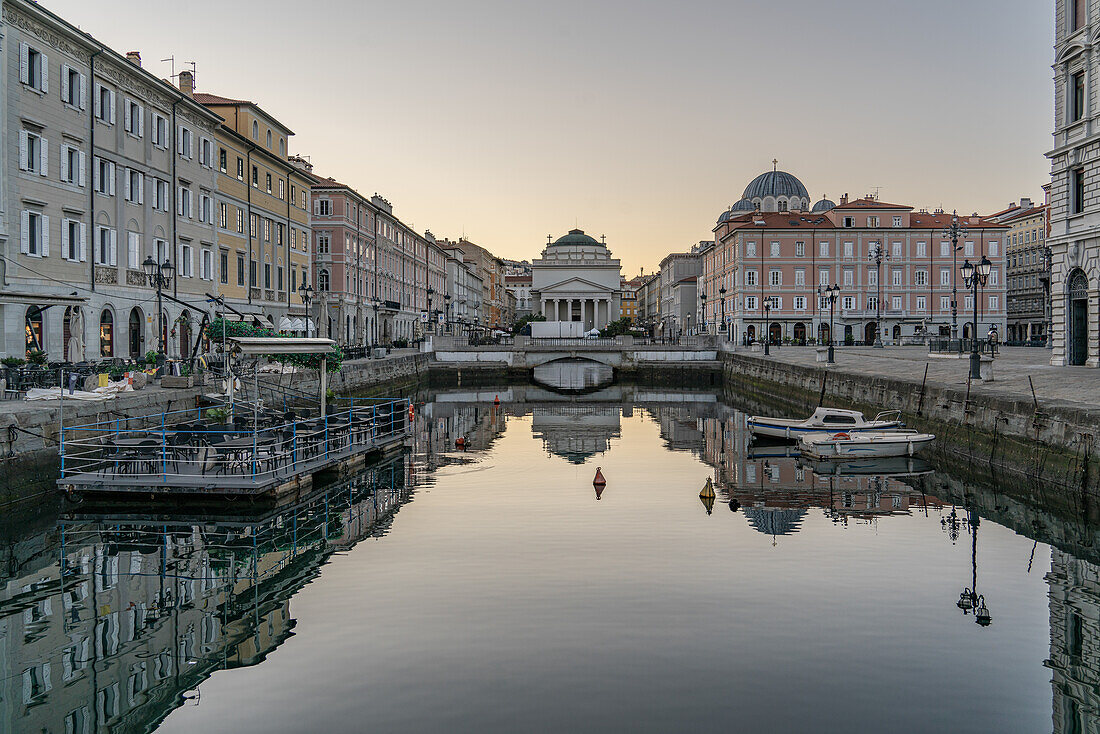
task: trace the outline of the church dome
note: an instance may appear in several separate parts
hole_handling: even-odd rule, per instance
[[[808,192],[805,186],[794,176],[786,172],[776,170],[762,174],[753,180],[744,191],[743,198],[750,200],[771,197],[777,198],[782,197],[792,198],[796,197],[808,199]]]
[[[599,246],[602,244],[592,237],[585,234],[581,229],[572,229],[568,234],[561,237],[554,241],[553,245],[575,246],[579,245],[588,246]]]
[[[731,217],[731,211],[726,209],[720,216],[717,221],[717,224],[722,224],[729,221]]]
[[[814,204],[811,211],[815,213],[826,212],[836,207],[836,205],[833,201],[823,198],[823,199]]]
[[[756,207],[750,199],[744,198],[734,204],[731,209],[732,212],[754,211]]]

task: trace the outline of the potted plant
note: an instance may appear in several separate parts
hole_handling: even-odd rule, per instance
[[[37,349],[30,349],[27,354],[27,361],[32,365],[38,367],[45,367],[48,361],[47,355],[45,351]]]
[[[211,408],[206,411],[206,417],[209,422],[215,424],[223,424],[228,420],[229,414],[228,409],[222,408]]]
[[[26,360],[16,357],[9,356],[2,359],[0,359],[0,364],[9,369],[15,369],[25,364]]]

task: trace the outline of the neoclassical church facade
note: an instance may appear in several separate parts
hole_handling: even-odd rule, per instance
[[[555,241],[549,242],[538,259],[532,260],[532,304],[537,306],[536,312],[544,315],[548,321],[581,322],[585,331],[592,329],[601,329],[619,318],[621,302],[621,261],[613,258],[606,245],[577,228]]]

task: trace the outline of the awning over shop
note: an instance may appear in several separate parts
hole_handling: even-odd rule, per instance
[[[303,318],[293,317],[282,317],[279,322],[279,330],[285,332],[305,332],[307,329],[305,320]]]
[[[318,338],[260,337],[231,337],[230,341],[234,344],[234,350],[245,356],[265,354],[328,354],[333,353],[336,342],[330,339]]]
[[[7,291],[0,291],[0,304],[12,304],[28,306],[41,306],[65,304],[70,305],[84,304],[87,300],[84,296],[52,294],[47,295],[34,293]]]
[[[262,328],[274,329],[275,326],[271,319],[261,314],[244,314],[226,313],[225,317],[227,321],[240,322],[256,325]]]

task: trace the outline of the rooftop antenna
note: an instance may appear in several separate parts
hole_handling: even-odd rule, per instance
[[[871,189],[873,197],[876,201],[880,200],[880,196],[881,186],[872,186]]]
[[[175,80],[177,76],[175,69],[175,61],[174,55],[160,61],[163,63],[170,63],[171,70],[170,79]]]

